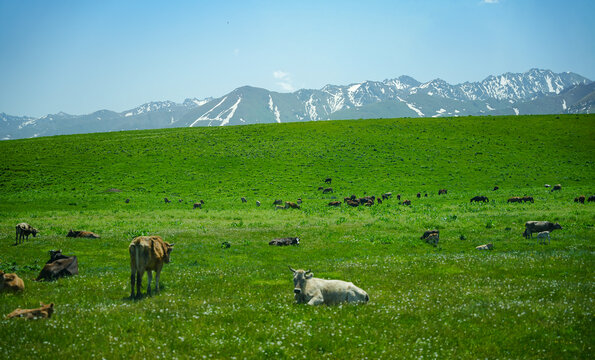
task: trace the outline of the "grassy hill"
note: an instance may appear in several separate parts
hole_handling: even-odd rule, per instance
[[[595,203],[573,203],[574,196],[595,194],[595,115],[555,115],[424,119],[391,119],[256,125],[236,127],[171,129],[63,136],[0,142],[3,161],[0,177],[0,270],[17,272],[26,282],[24,294],[0,294],[0,315],[21,307],[36,307],[39,301],[56,303],[56,315],[48,321],[1,321],[0,355],[6,358],[49,357],[58,350],[67,356],[118,358],[122,357],[305,358],[398,358],[592,358]],[[128,245],[134,236],[154,233],[177,245],[161,275],[162,294],[137,301],[130,301]],[[371,294],[367,305],[312,308],[293,304],[291,273],[286,267],[313,269],[315,276],[351,281]],[[33,283],[51,248],[78,255],[80,275],[51,283]],[[327,202],[350,195],[378,195],[389,191],[412,201],[411,207],[400,205],[395,197],[373,207],[329,208]],[[553,232],[550,246],[521,238],[525,220],[558,221],[564,229]],[[40,235],[23,245],[14,246],[14,224],[24,221],[40,229]],[[300,247],[272,248],[267,241],[281,236],[300,236]],[[440,228],[440,247],[431,247],[419,239],[423,230]],[[295,201],[303,198],[302,209],[274,211],[273,200]],[[99,240],[65,238],[70,229],[99,232]],[[533,195],[535,203],[507,204],[507,197]],[[468,203],[475,194],[489,196],[490,203]],[[477,252],[474,247],[489,242],[495,244],[492,252]],[[552,193],[545,184],[562,184],[562,191]],[[318,186],[331,186],[335,192],[323,195]],[[193,202],[204,201],[203,209],[192,209]],[[440,188],[448,188],[448,195],[436,195]],[[228,250],[220,247],[224,240],[232,244]],[[326,177],[332,177],[332,185],[323,184]]]

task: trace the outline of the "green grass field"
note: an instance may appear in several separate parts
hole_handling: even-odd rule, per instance
[[[65,136],[0,142],[0,270],[16,272],[26,283],[22,294],[0,294],[0,358],[53,358],[58,353],[68,358],[306,358],[368,358],[555,359],[594,358],[595,203],[574,203],[575,196],[595,194],[595,115],[553,115],[541,116],[363,120],[157,130]],[[129,242],[142,233],[159,235],[176,246],[161,275],[161,294],[130,301]],[[312,270],[317,277],[350,280],[370,294],[369,304],[313,307],[294,304],[292,275],[287,266]],[[33,282],[53,248],[78,257],[80,275],[51,282]],[[378,195],[389,191],[413,202],[405,207],[394,198],[372,207],[327,207],[329,201],[352,195]],[[559,222],[564,229],[552,232],[550,246],[520,236],[528,219]],[[52,319],[29,321],[2,317],[16,308],[38,307],[39,302],[56,304]],[[40,235],[14,247],[15,224],[25,221],[40,229]],[[296,247],[270,247],[270,239],[298,235],[302,243]],[[440,229],[440,245],[434,248],[419,239],[424,229]],[[274,210],[273,200],[294,201],[303,199],[301,210]],[[94,231],[102,239],[72,239],[65,236],[69,229]],[[509,196],[533,195],[535,203],[507,204]],[[318,189],[331,176],[333,193],[324,195]],[[490,203],[469,203],[476,194],[490,197]],[[493,252],[476,251],[475,246],[493,242]],[[562,184],[562,191],[551,192],[545,184]],[[193,202],[204,200],[203,209],[192,209]],[[436,195],[440,188],[448,188],[448,195]],[[220,246],[225,240],[232,245],[227,250]]]

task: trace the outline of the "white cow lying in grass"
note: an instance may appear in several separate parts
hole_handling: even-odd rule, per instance
[[[542,231],[537,234],[538,242],[540,244],[546,244],[546,238],[549,245],[550,241],[550,231]]]
[[[356,286],[352,283],[339,280],[329,280],[314,278],[312,271],[296,270],[290,267],[288,268],[294,273],[294,297],[297,303],[306,303],[310,305],[328,304],[326,305],[336,304],[344,302],[352,303],[369,302],[369,295],[363,290]]]

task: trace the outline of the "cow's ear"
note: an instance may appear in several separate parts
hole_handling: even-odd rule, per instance
[[[313,277],[313,273],[312,272],[308,272],[307,274],[306,272],[305,278],[307,279],[311,279]]]
[[[288,265],[289,269],[294,273],[296,273],[296,270],[292,268],[292,267]]]

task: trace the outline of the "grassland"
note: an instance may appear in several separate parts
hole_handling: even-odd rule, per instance
[[[3,163],[0,175],[0,270],[15,271],[26,281],[23,294],[0,294],[0,315],[21,307],[36,307],[40,301],[57,304],[52,319],[32,321],[0,320],[0,358],[50,358],[57,352],[66,357],[99,358],[514,358],[554,359],[593,358],[594,334],[595,203],[573,203],[574,196],[595,194],[595,115],[476,117],[441,119],[389,119],[139,131],[54,137],[0,142]],[[134,235],[155,234],[176,244],[171,263],[162,270],[160,295],[130,301],[128,245]],[[317,277],[350,280],[370,293],[370,303],[357,306],[311,307],[293,304],[291,273],[286,267],[311,268]],[[32,281],[48,258],[47,250],[58,249],[78,256],[80,275],[50,283]],[[399,205],[395,198],[373,207],[328,208],[328,201],[350,195],[379,195],[387,190],[413,201],[410,207]],[[558,221],[564,229],[553,232],[550,246],[521,237],[525,220]],[[25,220],[41,230],[39,237],[14,247],[14,224]],[[300,247],[272,248],[267,241],[279,236],[300,236]],[[435,248],[418,239],[424,229],[440,228],[440,246]],[[303,198],[301,210],[274,211],[274,199],[291,201]],[[71,239],[64,236],[71,229],[99,232],[101,239]],[[508,196],[533,195],[535,203],[507,204]],[[335,193],[323,194],[317,190],[329,176]],[[492,201],[484,204],[468,203],[474,195],[487,195]],[[491,241],[495,246],[492,252],[477,252],[474,247]],[[545,184],[563,184],[563,191],[551,192]],[[193,202],[203,199],[203,209],[192,209]],[[440,188],[448,188],[448,195],[436,195]],[[228,250],[221,247],[223,240],[232,244]],[[417,191],[429,197],[415,198]]]

